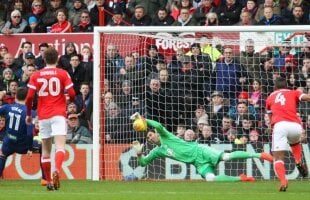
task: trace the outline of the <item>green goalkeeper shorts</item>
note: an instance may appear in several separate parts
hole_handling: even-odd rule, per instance
[[[211,148],[207,146],[200,146],[199,150],[198,151],[197,157],[194,162],[193,164],[196,168],[199,174],[204,178],[206,173],[214,173],[216,168],[218,164],[221,159],[224,152]]]

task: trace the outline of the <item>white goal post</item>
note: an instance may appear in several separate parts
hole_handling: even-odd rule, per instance
[[[105,134],[103,121],[105,121],[103,99],[103,91],[104,77],[103,73],[106,45],[109,44],[109,37],[119,35],[136,35],[146,37],[153,39],[157,37],[163,39],[167,36],[159,33],[167,33],[176,38],[179,33],[200,33],[204,36],[212,33],[213,36],[209,39],[214,47],[219,44],[223,47],[229,45],[233,47],[238,46],[234,51],[243,52],[246,39],[251,39],[256,42],[258,47],[257,51],[262,51],[267,47],[279,47],[286,37],[294,33],[303,33],[310,32],[310,26],[205,26],[183,27],[170,26],[168,27],[159,27],[149,26],[147,27],[125,26],[123,27],[94,27],[94,59],[93,104],[93,139],[92,180],[109,179],[115,179],[116,176],[109,176],[116,169],[105,169],[109,166],[111,167],[120,165],[123,163],[108,163],[116,161],[109,161],[110,155],[105,155],[101,152],[106,152],[105,147]],[[164,48],[170,60],[176,49],[170,51],[171,45],[161,43],[162,47],[158,47],[159,43],[155,43],[158,49]],[[197,39],[194,35],[194,38],[180,38],[186,42],[190,41],[191,44],[201,42],[201,36]],[[126,41],[126,38],[119,37],[119,41],[124,45],[132,50],[130,40]],[[226,34],[237,33],[243,36],[238,36],[238,38],[226,39],[222,37]],[[297,41],[291,44],[295,49],[299,49],[307,40],[302,41]],[[109,151],[115,151],[115,146],[107,147]],[[216,65],[216,61],[212,60],[212,70]],[[305,145],[303,148],[308,150],[307,155],[309,155],[309,146]],[[129,53],[125,50],[121,56],[124,57]],[[113,38],[115,44],[118,48],[117,38]],[[293,177],[297,176],[294,170],[290,175]],[[272,33],[272,36],[265,37],[265,33]],[[153,179],[153,175],[148,175],[147,178]],[[187,54],[190,45],[185,48]],[[252,167],[248,167],[246,172],[250,171]],[[121,144],[127,147],[131,144]],[[103,164],[103,159],[109,164]],[[308,160],[308,167],[310,167],[310,160]],[[112,35],[105,38],[106,34]],[[140,97],[146,97],[142,93]],[[249,151],[252,147],[246,147]],[[166,178],[172,176],[166,174]],[[236,57],[240,58],[240,55],[235,55]],[[157,171],[153,169],[145,169],[149,170]],[[269,166],[268,170],[273,169]],[[247,36],[246,33],[252,33]],[[214,89],[208,94],[210,95]],[[199,103],[195,102],[195,106]],[[263,172],[259,172],[264,176]],[[265,168],[262,165],[261,169]],[[126,179],[125,175],[122,177]],[[263,57],[265,58],[265,52]],[[222,35],[219,37],[215,36]],[[129,178],[131,177],[127,174]],[[133,176],[137,177],[138,175]]]

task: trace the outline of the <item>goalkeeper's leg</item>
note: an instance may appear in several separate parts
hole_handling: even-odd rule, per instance
[[[239,159],[256,158],[262,159],[263,160],[267,160],[271,162],[273,161],[273,159],[272,155],[262,152],[264,153],[253,153],[242,151],[234,151],[230,153],[224,153],[221,159],[221,160],[225,161]]]
[[[250,176],[245,176],[247,175],[242,174],[239,176],[235,176],[221,175],[215,176],[215,174],[213,173],[207,173],[205,176],[206,181],[211,182],[211,181],[224,182],[230,182],[247,181],[255,181],[255,178]]]

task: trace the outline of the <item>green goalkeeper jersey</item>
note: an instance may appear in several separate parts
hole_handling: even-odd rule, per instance
[[[215,165],[219,162],[220,157],[223,153],[214,149],[199,145],[197,142],[187,142],[180,138],[179,138],[162,126],[162,124],[153,120],[146,119],[148,126],[152,126],[156,129],[160,136],[160,145],[151,150],[147,156],[142,156],[138,158],[138,161],[141,166],[146,166],[155,159],[162,157],[167,157],[179,161],[186,163],[194,164],[196,166],[203,164],[208,163]]]

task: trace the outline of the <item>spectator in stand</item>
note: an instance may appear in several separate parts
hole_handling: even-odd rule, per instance
[[[147,77],[146,80],[148,84],[149,82],[152,78],[158,79],[156,78],[159,78],[159,74],[160,70],[162,70],[167,69],[167,65],[165,61],[163,60],[159,60],[157,64],[156,65],[156,71],[152,71]]]
[[[290,54],[291,48],[291,41],[289,40],[284,40],[280,45],[279,49],[278,54],[274,56],[274,68],[284,72],[286,71],[286,63],[287,59],[290,59],[292,61],[293,56],[294,55]]]
[[[92,92],[91,94],[89,83],[85,82],[82,82],[80,85],[79,93],[77,93],[76,97],[75,102],[77,106],[77,114],[78,112],[80,116],[83,116],[87,108],[90,104],[90,100],[92,99]]]
[[[68,125],[68,129],[66,139],[66,143],[73,144],[91,144],[92,142],[92,136],[88,129],[84,126],[80,124],[78,115],[74,113],[70,113],[69,115],[68,113],[68,119],[67,123]]]
[[[5,96],[2,98],[3,104],[11,104],[15,103],[15,98],[18,86],[18,81],[16,80],[10,80],[8,83],[8,92],[6,92]]]
[[[23,72],[22,78],[20,82],[19,80],[19,86],[23,87],[27,87],[27,85],[29,81],[30,77],[37,69],[35,66],[36,65],[31,64],[29,66],[28,64],[26,68]]]
[[[26,32],[25,31],[27,25],[27,21],[25,19],[21,18],[21,14],[19,10],[15,10],[11,12],[10,19],[6,22],[4,26],[1,30],[1,33],[5,35],[9,35],[13,34]]]
[[[260,79],[254,79],[252,82],[252,87],[251,92],[249,96],[249,103],[252,104],[256,111],[258,112],[260,120],[262,118],[265,111],[265,101],[267,97],[265,93],[262,90],[262,85]]]
[[[264,6],[264,17],[262,17],[260,21],[256,24],[261,25],[284,25],[284,23],[282,17],[278,15],[274,14],[273,9],[274,8],[270,6],[266,6],[265,8]]]
[[[57,20],[58,22],[52,25],[50,33],[71,33],[72,31],[72,25],[67,19],[67,14],[65,9],[58,9],[56,12]]]
[[[218,7],[217,12],[216,10],[219,20],[219,25],[233,25],[237,23],[239,21],[242,8],[240,4],[236,3],[236,0],[226,0],[226,2]]]
[[[87,7],[88,11],[89,11],[96,5],[96,1],[94,0],[84,0],[84,2]]]
[[[4,96],[5,94],[9,94],[10,90],[9,88],[10,88],[9,84],[11,81],[15,81],[16,79],[14,74],[12,70],[13,69],[7,68],[5,69],[4,69],[2,73],[2,77],[1,81],[0,86],[1,95]]]
[[[304,143],[310,144],[310,136],[309,138],[310,134],[310,113],[306,116],[305,131],[305,138],[303,142]]]
[[[13,72],[12,73],[13,79],[19,80],[17,79],[20,78],[21,78],[22,72],[21,66],[19,66],[15,63],[14,62],[14,58],[12,54],[10,53],[8,53],[4,55],[3,63],[0,69],[0,75],[4,74],[4,70],[9,69]],[[1,78],[7,79],[4,76]],[[11,80],[11,77],[10,79],[7,80]]]
[[[73,32],[93,32],[93,27],[94,29],[92,22],[91,24],[90,15],[89,11],[85,10],[82,10],[81,13],[80,17],[80,21],[78,25],[73,26]]]
[[[43,5],[42,0],[34,0],[32,3],[31,12],[29,16],[28,15],[28,20],[30,28],[31,28],[31,32],[40,33],[44,33],[46,32],[46,28],[42,21],[42,19],[46,11],[46,7]],[[32,24],[33,22],[37,22],[33,24]]]
[[[213,83],[215,83],[215,90],[223,93],[224,97],[229,99],[232,100],[236,99],[237,94],[247,82],[248,80],[248,75],[246,71],[240,63],[235,59],[234,55],[233,48],[227,45],[224,49],[224,58],[220,61],[216,63],[215,69],[212,76],[211,76],[213,79]]]
[[[299,71],[300,70],[300,66],[302,66],[304,64],[303,61],[304,58],[310,58],[310,38],[306,40],[308,40],[309,41],[305,41],[301,43],[301,47],[300,47],[299,51],[295,52],[294,58],[297,63],[298,67]]]
[[[250,133],[253,130],[255,130],[255,122],[253,122],[253,119],[248,115],[244,115],[242,119],[242,124],[240,128],[237,128],[237,137],[235,141],[235,143],[238,142],[236,143],[246,144],[248,142]]]
[[[108,143],[125,143],[127,144],[131,142],[132,138],[131,134],[133,134],[132,127],[131,129],[132,126],[129,121],[129,118],[124,118],[122,114],[122,111],[116,103],[112,102],[111,102],[107,108],[106,112],[105,121],[105,142]]]
[[[104,95],[104,107],[106,112],[110,104],[114,102],[114,97],[112,93],[113,92],[106,92]]]
[[[71,24],[73,27],[79,25],[81,20],[81,15],[84,10],[87,10],[86,6],[83,2],[83,0],[75,0],[73,1],[73,5],[72,9],[69,10],[68,16],[68,20]]]
[[[130,21],[133,26],[147,26],[151,25],[152,21],[152,18],[145,13],[145,10],[143,6],[141,5],[137,5],[136,7],[135,5],[135,9],[134,14]]]
[[[212,62],[210,56],[201,52],[201,45],[198,43],[193,43],[190,48],[190,50],[186,55],[192,56],[191,57],[191,59],[193,67],[199,71],[203,77],[203,85],[200,85],[198,88],[198,96],[202,97],[197,101],[205,103],[204,102],[205,100],[204,97],[204,93],[203,88],[205,88],[205,90],[210,91],[210,77],[211,79],[210,75],[212,71]]]
[[[193,129],[197,134],[198,137],[202,132],[204,124],[205,125],[209,125],[209,118],[207,114],[206,114],[204,115],[198,119],[197,124],[196,122],[195,127],[192,127]]]
[[[196,133],[191,129],[187,129],[184,134],[184,140],[188,142],[196,142],[197,138],[198,138]]]
[[[167,9],[163,7],[164,8],[159,8],[159,9],[156,16],[155,15],[152,21],[152,25],[155,26],[169,26],[173,24],[174,20],[174,18],[170,15],[168,13]]]
[[[22,53],[17,57],[19,58],[16,58],[14,62],[21,68],[24,64],[25,65],[26,60],[25,57],[26,53],[31,52],[32,52],[32,43],[29,41],[24,41],[26,42],[22,42],[20,49]]]
[[[247,39],[245,42],[245,47],[244,45],[245,50],[243,51],[241,51],[240,58],[240,62],[244,67],[248,73],[249,77],[249,78],[253,79],[253,78],[258,76],[259,70],[257,70],[259,67],[260,57],[261,57],[258,52],[255,52],[255,44],[253,39]]]
[[[309,25],[310,23],[310,19],[305,16],[304,13],[304,9],[306,9],[301,6],[295,6],[292,11],[292,15],[286,24],[291,25]]]
[[[68,116],[69,113],[77,113],[77,109],[78,111],[77,106],[74,102],[71,102],[67,104],[66,112]]]
[[[211,40],[207,39],[208,35],[201,37],[201,49],[202,53],[207,54],[209,55],[212,61],[212,65],[216,65],[215,64],[222,56],[221,52],[215,47],[213,47]],[[212,39],[211,37],[210,39]]]
[[[8,53],[8,49],[2,42],[0,45],[0,66],[2,66],[4,55]]]
[[[240,26],[244,26],[255,25],[256,23],[256,22],[252,17],[251,13],[248,11],[244,10],[243,12],[242,10],[240,17],[240,21],[236,24],[234,24]]]
[[[310,10],[309,11],[310,6],[310,2],[306,0],[291,0],[289,6],[287,7],[291,10],[294,10],[292,9],[296,6],[301,6],[306,9],[304,9],[304,14],[306,17],[310,15],[309,14]],[[308,20],[310,20],[309,18]]]
[[[66,70],[70,68],[71,67],[70,65],[70,61],[71,55],[76,54],[77,54],[76,47],[74,43],[73,42],[69,42],[65,44],[65,54],[60,56],[58,63],[58,66],[61,68]]]
[[[201,124],[200,129],[201,129],[203,124],[209,125],[209,117],[206,111],[206,109],[204,105],[197,105],[196,109],[194,111],[190,120],[189,119],[187,124],[189,124],[193,130],[199,130],[199,122],[201,122]]]
[[[125,117],[129,118],[132,114],[133,113],[138,112],[142,114],[143,113],[145,117],[145,108],[144,101],[140,99],[140,98],[136,96],[132,96],[132,98],[130,102],[125,106],[123,110],[127,113],[125,113]],[[142,134],[144,134],[143,132]],[[142,137],[144,137],[143,135]]]
[[[283,19],[284,24],[288,24],[289,19],[292,17],[292,13],[288,6],[289,6],[289,0],[279,0],[280,14],[280,15]]]
[[[117,95],[117,99],[116,101],[122,110],[124,110],[125,107],[128,107],[128,104],[130,104],[132,100],[134,94],[133,93],[133,86],[131,81],[129,80],[123,80],[121,86],[121,91],[119,95]],[[132,113],[129,115],[128,115],[129,117]]]
[[[207,26],[218,26],[219,24],[219,20],[217,14],[214,12],[210,12],[208,13],[207,13],[205,18],[206,18],[204,25]]]
[[[215,127],[219,130],[215,131],[218,133],[219,137],[224,139],[222,141],[226,143],[230,143],[234,141],[236,136],[236,130],[233,126],[233,121],[228,115],[224,115],[222,119],[222,125],[218,127]]]
[[[31,52],[27,52],[25,56],[25,62],[23,66],[22,67],[22,72],[26,71],[28,65],[35,65],[34,62],[35,64],[35,57],[33,53]],[[34,67],[38,68],[36,66]]]
[[[294,73],[287,73],[286,77],[288,81],[287,80],[287,85],[289,89],[295,90],[299,88],[300,88],[300,80],[298,74]]]
[[[28,19],[28,24],[25,30],[25,32],[30,33],[37,33],[39,32],[38,27],[38,22],[35,16],[30,16]]]
[[[176,136],[182,139],[184,139],[184,135],[186,130],[186,125],[181,123],[179,123],[176,127]]]
[[[145,76],[145,71],[144,71],[137,69],[136,65],[135,60],[131,54],[125,56],[125,65],[119,69],[118,73],[115,76],[114,80],[117,82],[122,82],[126,80],[129,80],[132,84],[133,91],[131,91],[135,94],[141,94],[143,90],[144,92]]]
[[[210,104],[207,105],[206,111],[210,119],[210,124],[214,132],[216,132],[217,128],[222,126],[222,120],[224,115],[226,115],[229,110],[229,106],[227,102],[223,98],[223,94],[220,92],[214,91],[211,95],[211,100]]]
[[[274,64],[274,58],[271,56],[265,56],[260,58],[260,66],[259,73],[256,78],[261,80],[262,82],[262,92],[266,94],[270,94],[273,90],[274,84],[273,80]]]
[[[171,15],[174,19],[176,22],[181,14],[181,8],[187,8],[189,12],[189,15],[192,16],[194,15],[195,9],[193,6],[193,4],[191,0],[177,0],[173,2],[170,9],[171,11]]]
[[[111,81],[114,80],[114,76],[116,75],[120,68],[124,66],[124,60],[120,54],[119,53],[117,48],[115,44],[110,44],[112,43],[108,44],[107,44],[105,56],[105,78]]]
[[[216,143],[220,143],[225,139],[221,136],[223,135],[216,134],[213,130],[212,127],[208,125],[204,125],[202,128],[202,130],[201,134],[199,134],[198,142],[203,144],[207,144],[210,145]]]
[[[178,48],[175,53],[172,57],[170,64],[169,63],[168,68],[172,74],[177,74],[179,70],[182,66],[182,61],[185,54],[185,50],[182,48]]]
[[[153,18],[155,17],[159,8],[163,8],[166,7],[167,1],[168,0],[151,0],[153,1],[147,0],[130,0],[128,4],[128,11],[130,15],[132,15],[136,12],[136,8],[138,5],[143,7],[144,9],[144,14]]]
[[[270,114],[265,113],[263,118],[262,125],[262,129],[261,127],[262,133],[262,138],[263,136],[262,140],[269,143],[272,142],[272,131],[271,122],[271,118]]]
[[[85,45],[82,47],[81,54],[82,58],[81,60],[81,64],[83,67],[85,71],[85,82],[87,82],[91,85],[90,86],[92,92],[93,82],[93,57],[92,50],[89,45]]]
[[[67,70],[71,78],[74,85],[74,87],[73,85],[76,94],[79,94],[80,89],[81,85],[85,80],[85,70],[81,64],[80,63],[80,56],[76,54],[74,54],[70,56],[70,66]]]
[[[11,12],[15,10],[16,10],[20,11],[21,17],[21,18],[26,20],[29,12],[29,8],[26,2],[27,1],[19,0],[11,0],[11,2],[6,3],[8,4],[7,9],[4,10],[3,19],[5,21],[9,21],[11,17]]]
[[[45,67],[46,65],[44,59],[44,52],[46,51],[49,46],[47,43],[42,43],[40,44],[39,45],[39,53],[40,55],[36,58],[35,59],[35,66],[39,68],[37,69],[41,69]]]
[[[171,25],[176,26],[196,26],[198,25],[194,18],[193,18],[191,14],[190,16],[190,12],[189,8],[181,8],[180,10],[180,14],[176,21]]]
[[[259,22],[264,16],[264,8],[267,7],[272,7],[273,9],[273,13],[277,15],[280,15],[281,13],[279,5],[272,0],[264,0],[264,2],[263,2],[258,5],[258,9],[256,13],[255,18],[256,22]]]
[[[90,10],[90,14],[91,22],[94,26],[98,26],[103,24],[99,24],[99,9],[101,8],[105,8],[105,0],[96,0],[96,5]],[[105,11],[104,15],[104,19],[106,19],[107,14]],[[103,25],[106,24],[107,24],[108,21],[105,21]]]
[[[211,12],[215,12],[216,8],[213,3],[213,0],[202,0],[200,5],[196,9],[193,15],[193,16],[200,26],[201,25],[205,25],[207,16],[207,14]]]
[[[159,54],[158,47],[154,44],[150,44],[148,47],[148,51],[146,56],[143,59],[143,61],[146,62],[142,64],[145,66],[146,70],[146,76],[147,76],[152,72],[157,72],[157,70],[156,66],[159,61],[161,61],[161,62],[165,60],[165,58],[160,52]]]
[[[65,9],[65,8],[62,4],[62,0],[50,0],[49,2],[49,6],[47,6],[47,10],[46,11],[43,15],[42,20],[43,25],[45,28],[46,30],[46,27],[49,27],[58,22],[56,12],[59,9]]]
[[[258,9],[258,4],[257,6],[256,0],[246,0],[246,6],[242,8],[242,12],[247,12],[247,14],[248,14],[252,17],[250,18],[254,20],[254,19]]]
[[[263,140],[260,133],[258,129],[252,129],[249,134],[249,138],[248,142],[253,144],[257,144],[258,143],[263,142]]]
[[[105,0],[105,12],[107,12],[107,16],[106,14],[107,19],[104,20],[107,22],[106,24],[111,21],[113,15],[113,11],[116,9],[119,9],[121,11],[122,15],[122,17],[125,17],[126,10],[126,6],[127,0]]]
[[[299,75],[300,83],[301,86],[306,88],[306,89],[310,88],[307,86],[307,81],[310,77],[310,59],[309,57],[305,57],[303,60],[303,65],[298,68],[298,72],[296,73]]]
[[[241,92],[239,95],[237,104],[235,105],[231,105],[228,112],[229,117],[233,120],[234,124],[233,125],[238,128],[241,127],[243,118],[247,115],[249,115],[250,119],[254,121],[255,121],[255,124],[259,118],[257,112],[253,106],[254,105],[249,104],[248,101],[248,93],[244,92]]]
[[[112,12],[113,16],[108,23],[107,26],[126,26],[131,25],[126,21],[125,21],[123,17],[124,17],[124,14],[122,10],[120,9],[122,8],[117,7],[112,10]]]

